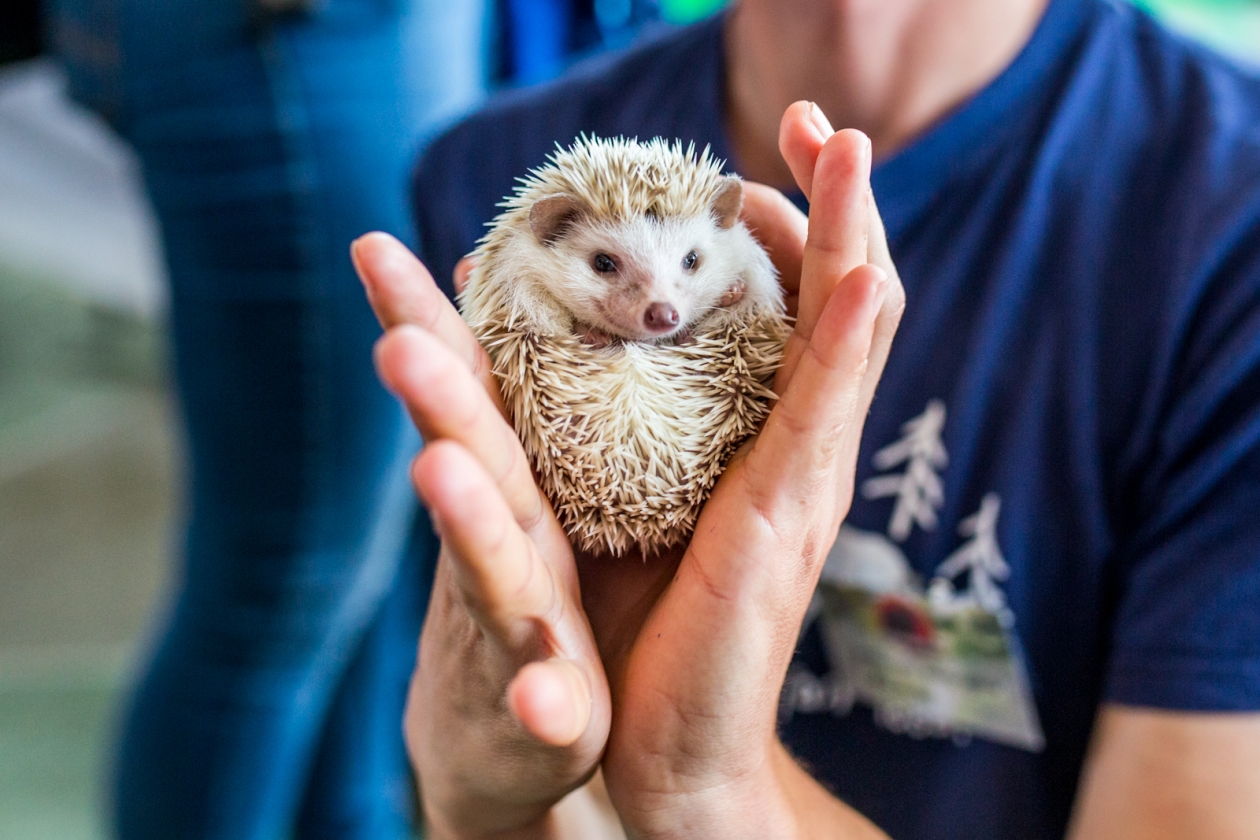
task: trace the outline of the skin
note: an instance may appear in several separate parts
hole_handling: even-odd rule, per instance
[[[415,464],[415,482],[443,537],[443,551],[412,690],[407,735],[433,837],[598,837],[616,827],[585,824],[599,814],[590,788],[555,805],[601,767],[609,799],[630,837],[794,837],[844,824],[845,836],[880,836],[862,817],[831,798],[791,760],[774,734],[778,692],[823,561],[851,499],[860,430],[905,299],[893,272],[870,263],[869,144],[860,132],[842,132],[824,140],[795,110],[793,118],[818,146],[811,189],[822,197],[810,222],[776,192],[750,188],[745,216],[771,246],[796,307],[797,322],[776,391],[783,394],[759,436],[732,459],[684,553],[636,560],[575,556],[534,483],[521,448],[504,419],[484,354],[419,264],[388,238],[376,234],[357,243],[354,255],[387,330],[377,352],[384,381],[405,400],[429,443]]]
[[[1132,840],[1186,838],[1223,838],[1235,840],[1260,836],[1260,716],[1249,714],[1193,714],[1109,706],[1101,711],[1070,837],[1080,840]]]
[[[742,0],[731,15],[725,35],[728,60],[727,91],[727,131],[735,149],[739,171],[749,179],[781,187],[791,187],[793,174],[777,146],[780,118],[791,103],[801,100],[815,101],[834,124],[858,128],[870,137],[877,159],[893,153],[966,100],[1003,70],[1023,47],[1044,11],[1046,0]]]
[[[877,158],[892,154],[958,106],[1005,68],[1026,42],[1045,8],[1047,0],[743,0],[731,17],[726,35],[729,70],[727,84],[728,128],[742,172],[752,179],[780,185],[809,179],[810,139],[807,133],[778,134],[778,118],[789,101],[810,97],[838,123],[862,129],[871,137]],[[1107,704],[1100,711],[1069,837],[1077,840],[1260,838],[1260,747],[1260,714],[1208,714],[1150,710]],[[873,231],[870,241],[882,244],[883,236]]]
[[[905,302],[869,191],[870,144],[860,131],[831,132],[822,110],[868,132],[879,155],[902,146],[999,72],[1023,44],[1042,10],[1042,0],[745,0],[730,22],[729,127],[743,172],[774,184],[794,180],[813,202],[808,222],[776,191],[749,183],[743,215],[779,268],[796,325],[775,392],[783,394],[761,434],[732,460],[683,554],[627,563],[574,555],[532,478],[503,412],[486,357],[422,266],[396,242],[378,233],[359,240],[352,253],[385,332],[376,352],[381,377],[406,404],[429,444],[414,463],[414,480],[444,540],[407,714],[406,735],[433,838],[637,837],[882,837],[868,821],[828,794],[790,759],[774,732],[779,687],[822,561],[850,502],[861,426]],[[1164,712],[1109,706],[1102,708],[1070,835],[1076,840],[1260,837],[1260,716]],[[823,110],[802,102],[783,108],[803,94],[823,103]]]

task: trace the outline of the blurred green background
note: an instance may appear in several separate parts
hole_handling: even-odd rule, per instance
[[[1260,60],[1260,3],[1256,0],[1136,0],[1136,4],[1163,20],[1167,25],[1210,44],[1221,51],[1254,63]]]
[[[177,433],[163,363],[161,271],[158,250],[129,156],[101,126],[63,101],[56,72],[44,64],[0,69],[0,840],[93,840],[104,836],[99,812],[114,711],[154,606],[167,582],[180,478]],[[1138,0],[1171,26],[1246,60],[1260,61],[1260,0]],[[661,0],[662,13],[675,23],[693,21],[721,7],[723,0]]]

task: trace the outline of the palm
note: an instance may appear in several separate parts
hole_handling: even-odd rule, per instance
[[[824,527],[830,536],[799,534],[787,553],[800,561],[789,565],[765,561],[785,556],[783,538],[748,511],[758,509],[758,460],[755,441],[736,454],[714,489],[687,549],[648,558],[584,558],[580,563],[583,598],[610,681],[614,714],[603,766],[610,792],[624,819],[639,811],[648,818],[660,807],[653,797],[644,797],[665,774],[686,776],[692,785],[708,784],[689,767],[729,767],[742,746],[741,734],[751,730],[772,731],[780,686],[816,576],[818,548],[828,545],[850,500],[851,486],[820,487],[812,502],[835,513]],[[762,603],[777,605],[785,612],[766,623],[748,621],[749,592],[769,593]],[[667,743],[687,759],[684,765],[660,758]],[[757,699],[728,690],[737,684],[760,687]],[[787,628],[784,632],[766,634],[765,626]]]
[[[671,819],[661,792],[722,784],[722,771],[749,759],[748,732],[772,733],[778,688],[825,552],[849,504],[859,431],[900,312],[899,284],[882,284],[885,273],[868,266],[868,231],[877,229],[869,210],[869,144],[858,135],[795,144],[789,131],[785,154],[803,188],[815,185],[816,208],[806,242],[806,220],[774,191],[748,184],[745,215],[776,261],[797,320],[775,388],[781,398],[757,438],[737,452],[708,501],[687,549],[645,558],[576,557],[536,484],[519,443],[503,418],[503,405],[485,353],[417,261],[376,237],[359,241],[354,252],[370,298],[387,331],[376,353],[382,378],[403,398],[429,444],[414,467],[415,482],[443,535],[443,549],[408,713],[409,739],[428,809],[457,826],[488,833],[552,818],[547,809],[603,763],[612,800],[629,826]],[[784,124],[800,133],[804,118],[790,109]],[[498,766],[504,777],[475,772]]]
[[[583,594],[609,676],[615,712],[603,765],[611,794],[623,819],[670,822],[657,794],[665,779],[681,780],[694,793],[723,780],[707,777],[703,769],[737,765],[749,731],[773,732],[779,690],[825,552],[850,504],[860,425],[888,348],[877,339],[871,353],[859,355],[873,370],[857,373],[844,424],[825,431],[810,452],[807,437],[796,438],[795,428],[825,390],[817,369],[802,361],[838,280],[869,258],[865,235],[801,251],[808,269],[829,268],[832,285],[799,288],[801,262],[776,258],[798,320],[775,390],[785,398],[773,410],[764,433],[738,451],[716,486],[686,550],[637,563],[600,558],[580,563]],[[854,194],[852,181],[832,187],[826,212],[847,216],[848,228],[869,231],[879,219],[866,217],[866,194]],[[770,524],[803,520],[775,515],[785,507],[807,508],[823,514],[805,517],[806,527],[785,531]],[[782,250],[794,231],[779,229],[775,244]],[[755,189],[749,194],[756,202],[774,199]],[[800,463],[801,470],[783,469],[785,460]],[[732,686],[754,687],[752,692],[733,692]],[[784,450],[785,434],[792,439],[792,451]]]

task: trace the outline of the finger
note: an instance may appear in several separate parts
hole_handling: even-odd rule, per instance
[[[831,136],[819,154],[814,175],[814,200],[811,205],[807,238],[802,259],[801,309],[797,323],[805,339],[809,339],[825,304],[842,278],[859,265],[867,262],[867,250],[870,230],[869,211],[871,148],[869,139],[859,131],[847,129]]]
[[[798,101],[787,108],[780,124],[779,149],[790,169],[798,186],[804,194],[807,200],[811,200],[814,172],[817,159],[826,141],[835,132],[827,118],[814,102]]]
[[[365,234],[351,243],[351,259],[359,275],[374,311],[383,328],[387,329],[398,324],[413,323],[435,331],[443,312],[436,298],[446,300],[428,270],[404,245],[391,235],[379,231]]]
[[[796,102],[786,110],[780,128],[780,148],[806,198],[810,197],[816,161],[825,142],[834,132],[825,115],[814,103]],[[876,382],[883,366],[905,302],[900,280],[890,254],[883,223],[873,196],[868,193],[868,211],[869,219],[868,246],[865,261],[881,267],[893,281],[877,326],[871,366]]]
[[[470,276],[475,263],[474,259],[472,255],[468,255],[460,259],[453,270],[453,283],[457,295],[462,294],[467,285]]]
[[[800,359],[795,376],[770,414],[748,457],[749,476],[755,477],[755,490],[768,508],[814,504],[819,497],[837,490],[837,470],[851,479],[865,414],[861,399],[877,320],[889,280],[880,268],[866,264],[851,271],[835,291],[821,315],[812,339]]]
[[[867,261],[880,267],[888,274],[895,275],[896,269],[891,256],[884,225],[876,202],[872,192],[868,197],[868,215],[869,229],[868,238]]]
[[[883,225],[879,212],[872,197],[870,201],[871,235],[868,250],[868,261],[882,269],[889,278],[881,309],[876,321],[868,367],[862,393],[863,411],[867,410],[872,403],[876,386],[881,378],[892,347],[893,339],[898,328],[906,305],[906,296],[902,282],[890,256]]]
[[[777,189],[753,182],[745,182],[742,219],[770,257],[779,274],[780,283],[785,292],[789,315],[796,315],[796,301],[799,291],[802,255],[808,232],[808,218]]]
[[[815,166],[826,139],[835,133],[823,112],[813,103],[801,101],[793,104],[785,112],[780,128],[780,149],[807,200],[811,197]],[[884,226],[873,197],[869,196],[869,224],[867,261],[879,266],[891,275],[895,270],[888,248]]]
[[[351,246],[352,259],[377,318],[385,329],[404,324],[419,326],[441,339],[475,375],[503,414],[501,396],[493,375],[491,361],[455,308],[438,287],[425,267],[401,242],[386,233],[374,232],[360,237]]]
[[[478,624],[512,647],[534,636],[534,619],[551,619],[559,600],[555,581],[531,542],[517,524],[510,507],[475,455],[454,441],[441,440],[426,446],[417,458],[412,471],[413,481],[443,540],[444,557],[464,603]]]
[[[379,375],[388,388],[402,399],[425,440],[430,443],[445,440],[456,441],[475,457],[484,471],[490,475],[521,527],[531,531],[544,518],[546,507],[534,481],[526,456],[517,437],[499,412],[498,407],[457,356],[437,337],[415,326],[399,326],[390,330],[378,341],[375,354]]]
[[[808,233],[802,259],[802,276],[797,317],[776,382],[776,392],[782,392],[790,382],[801,354],[808,345],[823,308],[842,278],[866,260],[870,230],[870,181],[871,149],[869,139],[857,130],[847,129],[834,134],[828,139],[819,155],[814,174],[814,200],[811,205]]]
[[[567,747],[576,742],[586,730],[591,720],[592,700],[588,680],[580,668],[568,659],[553,658],[549,660],[530,663],[523,667],[509,685],[507,691],[507,704],[513,715],[527,732],[545,744],[557,747]]]

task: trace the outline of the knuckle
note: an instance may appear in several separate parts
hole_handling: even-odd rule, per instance
[[[472,346],[471,351],[470,368],[475,378],[484,384],[494,382],[493,369],[493,363],[487,352],[475,340],[470,338]]]
[[[483,401],[476,398],[476,394],[462,384],[452,383],[445,393],[437,395],[446,405],[451,406],[450,429],[452,436],[464,436],[468,430],[475,430],[484,422],[485,408]]]
[[[744,476],[745,493],[749,501],[752,516],[751,523],[759,534],[770,539],[773,544],[782,544],[784,535],[781,533],[779,521],[782,498],[771,476],[767,475],[763,467],[763,460],[750,458],[748,462],[748,468],[740,475]]]
[[[860,380],[865,373],[869,364],[870,344],[870,335],[860,335],[855,331],[843,336],[829,352],[825,352],[813,341],[806,348],[806,353],[812,361],[824,369],[844,376],[851,380]]]
[[[491,563],[497,565],[505,557],[509,555],[513,547],[513,532],[506,521],[496,517],[496,523],[488,533],[481,545],[477,547],[478,553]]]
[[[509,603],[516,604],[528,604],[545,608],[549,608],[551,604],[533,605],[531,596],[535,594],[538,586],[544,583],[542,579],[543,565],[535,560],[538,559],[529,552],[524,552],[524,558],[513,558],[521,562],[512,565],[519,565],[517,579],[506,593]]]
[[[812,435],[814,430],[813,425],[790,406],[785,406],[778,419],[784,432],[793,439],[805,438]]]
[[[548,511],[548,507],[541,494],[536,492],[529,493],[525,501],[526,509],[518,519],[518,523],[524,532],[531,532],[542,524]]]
[[[442,311],[438,306],[434,306],[431,300],[423,298],[417,302],[410,321],[432,333],[436,333],[442,319]]]
[[[523,457],[517,445],[515,436],[507,427],[499,425],[498,445],[494,446],[492,462],[488,470],[494,483],[505,491],[515,483],[525,465]]]
[[[836,261],[849,262],[854,259],[855,244],[842,238],[837,238],[828,233],[817,233],[812,227],[805,243],[805,249],[828,262]]]
[[[907,300],[904,286],[895,268],[891,271],[887,271],[889,279],[884,307],[885,311],[899,319],[904,312]]]

